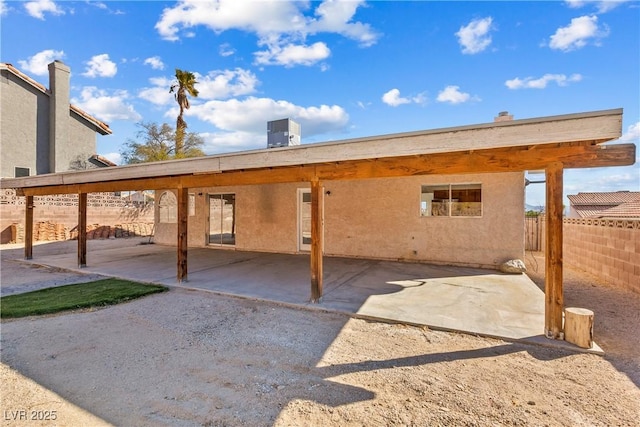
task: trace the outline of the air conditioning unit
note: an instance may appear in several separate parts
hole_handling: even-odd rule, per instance
[[[279,120],[271,121],[267,123],[268,143],[267,148],[285,147],[287,146],[300,145],[301,137],[301,128],[299,124],[290,119],[283,119]]]

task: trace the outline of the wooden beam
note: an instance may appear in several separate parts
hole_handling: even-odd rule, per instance
[[[86,267],[87,261],[87,193],[79,193],[78,214],[78,266],[82,268]]]
[[[26,204],[25,215],[25,227],[24,231],[25,251],[25,260],[31,260],[33,256],[33,226],[34,204],[34,196],[26,196],[25,200]]]
[[[309,144],[283,149],[254,151],[124,166],[6,179],[0,181],[1,188],[16,188],[95,183],[196,174],[220,173],[269,167],[277,168],[291,166],[353,161],[369,159],[376,157],[404,157],[416,155],[444,153],[453,151],[466,152],[515,147],[526,147],[549,144],[562,144],[591,141],[602,142],[620,138],[622,131],[622,109],[615,109],[558,116],[471,125],[376,136],[324,143]]]
[[[308,182],[315,178],[322,180],[341,180],[409,176],[435,174],[482,173],[521,171],[544,169],[553,162],[560,162],[567,168],[599,167],[632,165],[635,161],[636,148],[634,144],[618,144],[609,146],[595,145],[586,142],[562,145],[554,144],[536,146],[500,148],[475,151],[466,151],[349,161],[233,171],[204,173],[193,175],[171,176],[92,183],[38,187],[26,187],[22,189],[26,195],[36,195],[65,194],[81,192],[105,192],[130,190],[176,188],[180,186],[188,188],[241,185],[250,185],[293,182]]]
[[[188,251],[188,188],[178,187],[177,192],[177,243],[177,280],[179,283],[187,281],[188,275],[187,261]]]
[[[546,170],[546,243],[545,270],[545,335],[552,339],[563,339],[563,311],[564,307],[563,294],[563,165],[558,162],[548,166]]]
[[[323,188],[321,184],[318,180],[312,180],[311,183],[311,277],[311,303],[319,303],[323,293],[323,199]]]

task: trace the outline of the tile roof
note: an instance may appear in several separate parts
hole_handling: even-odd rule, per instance
[[[0,69],[5,69],[26,82],[35,88],[48,95],[50,95],[50,93],[46,87],[20,71],[12,65],[8,63],[0,63]],[[109,125],[92,116],[79,108],[70,104],[70,110],[76,113],[96,126],[101,134],[108,135],[112,133]]]
[[[614,207],[598,212],[595,216],[599,218],[640,218],[640,196],[635,200],[626,202]]]
[[[578,206],[604,206],[613,207],[626,202],[630,202],[640,198],[640,192],[632,191],[619,191],[615,192],[581,192],[575,195],[568,195],[567,197],[570,201],[572,206],[575,208]]]
[[[597,217],[597,215],[606,210],[611,208],[608,206],[586,205],[577,205],[579,206],[572,205],[572,208],[575,213],[579,215],[580,218],[592,218]]]

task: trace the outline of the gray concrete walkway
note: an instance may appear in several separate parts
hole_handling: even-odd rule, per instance
[[[342,312],[366,318],[426,326],[433,328],[469,333],[511,340],[534,342],[545,345],[572,346],[561,341],[548,340],[542,336],[544,325],[544,293],[525,275],[505,275],[492,270],[357,259],[324,257],[324,293],[320,304],[310,304],[310,272],[309,255],[272,254],[209,248],[191,248],[188,254],[188,281],[178,285],[176,281],[176,250],[173,246],[135,244],[112,245],[90,247],[87,256],[89,265],[81,272],[216,292],[222,294],[270,301],[309,308]],[[33,263],[78,271],[76,253],[62,253],[39,256],[35,247]]]

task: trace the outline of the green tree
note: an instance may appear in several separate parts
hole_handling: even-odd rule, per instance
[[[137,124],[141,129],[136,133],[137,139],[130,139],[125,142],[122,152],[124,163],[129,164],[142,163],[174,159],[179,158],[199,157],[205,155],[201,148],[204,144],[203,138],[195,133],[189,133],[183,134],[182,149],[182,153],[178,156],[176,153],[176,133],[172,127],[168,124],[164,123],[160,125],[150,122],[142,122]]]
[[[186,132],[187,125],[183,118],[184,110],[189,109],[190,105],[187,94],[197,98],[199,91],[194,87],[197,83],[195,75],[191,72],[175,69],[175,75],[177,82],[170,87],[170,93],[175,92],[175,99],[179,106],[179,114],[176,122],[175,157],[179,158],[183,157],[184,140]]]

